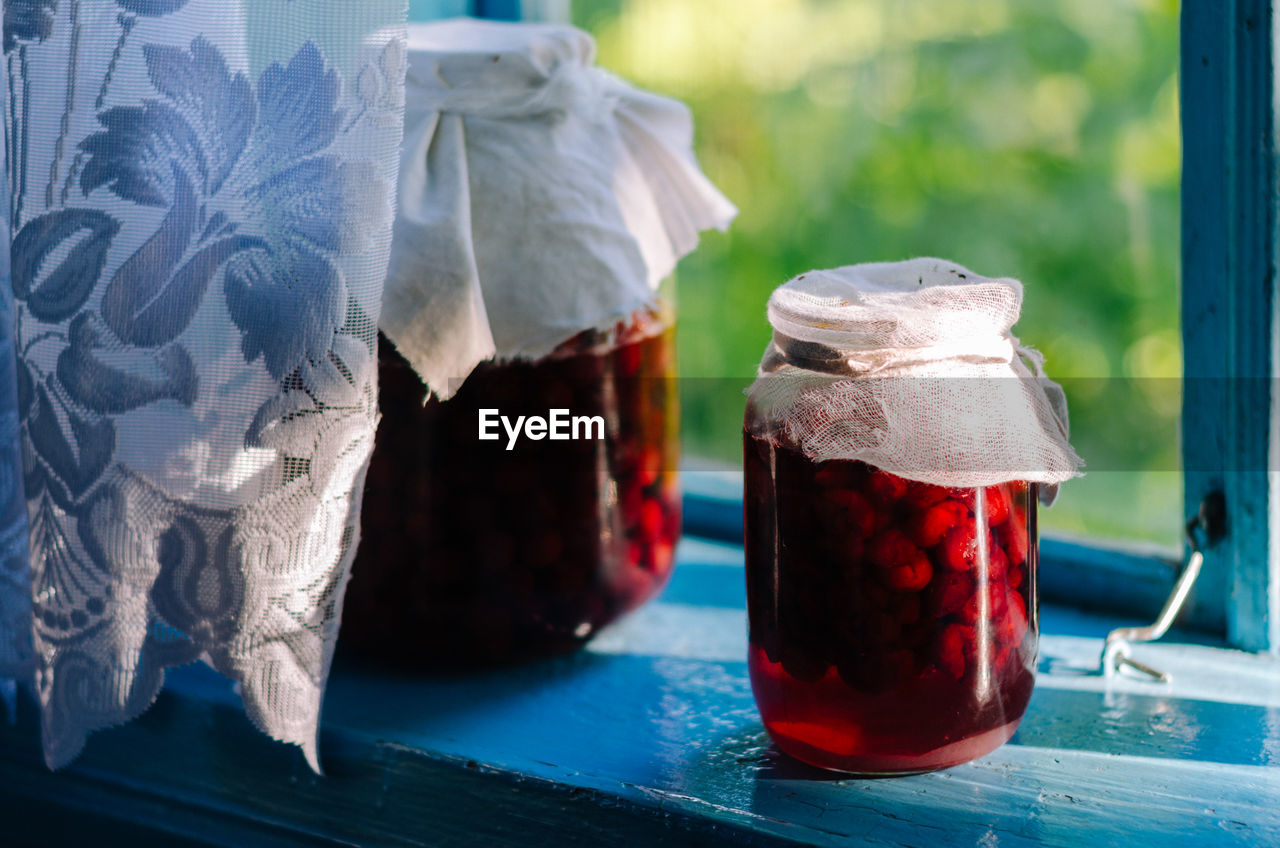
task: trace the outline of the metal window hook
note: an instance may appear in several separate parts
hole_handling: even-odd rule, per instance
[[[1158,640],[1165,634],[1184,605],[1203,565],[1202,544],[1198,533],[1203,532],[1205,546],[1212,544],[1222,535],[1225,518],[1225,499],[1221,492],[1213,491],[1203,500],[1197,513],[1186,524],[1186,539],[1190,549],[1190,555],[1170,594],[1154,623],[1144,627],[1125,627],[1114,629],[1107,635],[1101,659],[1101,673],[1105,676],[1112,676],[1131,669],[1161,683],[1171,682],[1170,675],[1130,657],[1130,643]]]

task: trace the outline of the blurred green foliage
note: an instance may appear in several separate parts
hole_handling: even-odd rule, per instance
[[[806,269],[928,255],[950,258],[988,276],[1015,276],[1027,285],[1019,338],[1046,353],[1049,374],[1065,381],[1072,407],[1073,442],[1094,471],[1069,485],[1043,523],[1059,531],[1176,543],[1182,501],[1176,447],[1181,363],[1177,300],[1179,149],[1177,105],[1177,3],[1167,0],[577,0],[573,21],[598,36],[600,64],[645,87],[683,99],[695,113],[698,157],[707,173],[741,209],[728,235],[710,233],[679,268],[680,368],[685,379],[682,392],[686,452],[732,462],[739,456],[742,397],[770,333],[763,309],[771,289]]]

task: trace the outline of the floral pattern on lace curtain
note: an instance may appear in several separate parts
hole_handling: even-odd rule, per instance
[[[201,659],[240,683],[247,713],[265,733],[302,747],[314,768],[319,705],[336,637],[345,582],[358,535],[359,498],[376,417],[375,327],[388,254],[403,107],[404,2],[393,0],[4,0],[5,133],[14,332],[16,400],[0,409],[0,449],[19,440],[26,513],[0,510],[0,675],[32,679],[40,702],[45,759],[54,768],[75,758],[91,731],[131,719],[149,706],[161,686],[164,668]],[[0,458],[0,483],[17,492],[14,465]],[[30,562],[8,556],[11,538],[29,544]]]

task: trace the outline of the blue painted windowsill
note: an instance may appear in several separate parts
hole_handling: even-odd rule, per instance
[[[322,747],[326,776],[312,775],[296,750],[271,742],[250,727],[228,682],[198,665],[171,672],[159,702],[138,722],[94,736],[82,758],[62,773],[47,773],[39,758],[35,712],[24,702],[16,725],[0,727],[0,845],[143,840],[169,845],[484,845],[743,844],[894,845],[1267,844],[1280,829],[1280,674],[1276,659],[1199,644],[1164,643],[1134,648],[1136,657],[1174,673],[1171,686],[1132,680],[1105,681],[1094,673],[1104,634],[1117,620],[1051,606],[1043,607],[1040,671],[1030,708],[1013,742],[977,762],[930,775],[880,780],[841,779],[797,764],[775,751],[762,731],[747,681],[742,551],[733,545],[685,539],[672,583],[658,600],[602,634],[578,655],[501,671],[432,679],[401,678],[338,665],[325,702]]]

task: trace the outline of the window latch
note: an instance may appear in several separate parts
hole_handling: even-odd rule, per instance
[[[1203,566],[1203,548],[1213,544],[1225,534],[1225,497],[1219,490],[1208,493],[1198,511],[1187,523],[1185,533],[1190,552],[1186,562],[1155,622],[1148,626],[1116,628],[1107,635],[1101,660],[1101,672],[1105,676],[1136,672],[1157,682],[1166,683],[1172,679],[1170,675],[1135,659],[1130,654],[1131,643],[1156,641],[1165,634],[1184,605]]]

